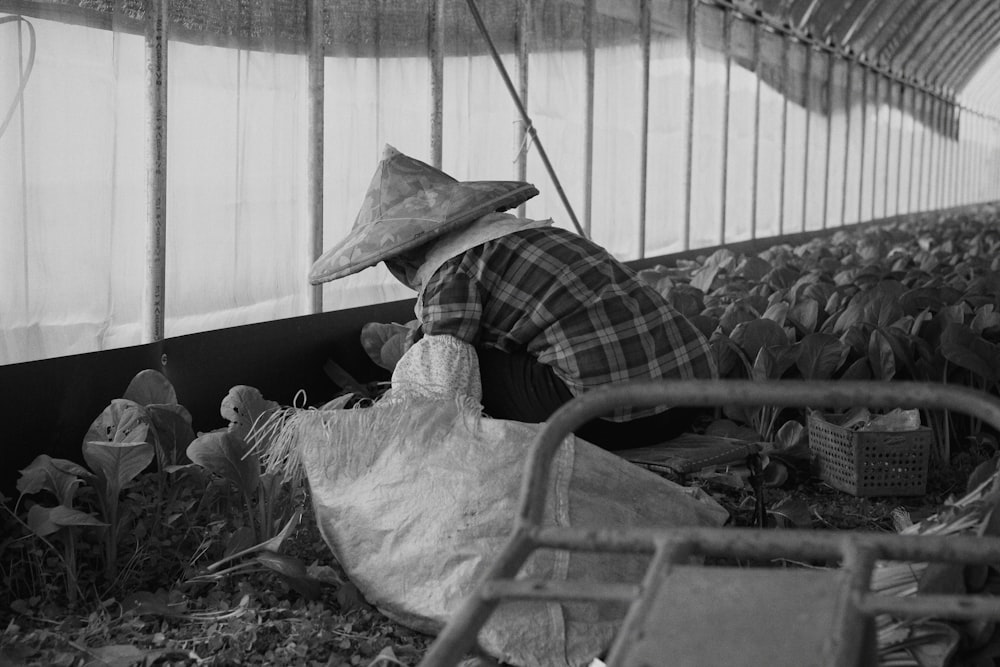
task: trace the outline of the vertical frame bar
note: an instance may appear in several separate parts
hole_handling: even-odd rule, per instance
[[[953,126],[952,133],[954,137],[952,168],[950,175],[950,188],[952,195],[952,202],[955,206],[962,204],[960,176],[962,169],[962,150],[960,138],[961,127],[963,108],[956,101],[953,119]]]
[[[928,93],[922,89],[920,92],[921,102],[921,112],[919,117],[920,121],[919,125],[920,129],[920,152],[917,189],[915,193],[916,197],[916,210],[921,211],[926,210],[925,199],[926,187],[924,183],[924,177],[927,170],[927,154],[928,120],[930,111],[928,108]]]
[[[694,110],[696,63],[697,51],[696,47],[697,11],[699,0],[688,0],[688,10],[686,30],[689,64],[689,72],[687,110],[687,132],[686,177],[685,208],[685,225],[683,235],[683,250],[690,250],[692,217],[691,209],[693,182]]]
[[[594,123],[595,109],[594,105],[595,89],[595,66],[594,23],[596,7],[596,0],[585,0],[584,6],[583,29],[583,36],[585,55],[585,84],[586,88],[585,99],[584,176],[584,198],[583,227],[588,237],[592,236],[592,201],[594,142]]]
[[[859,168],[858,213],[858,222],[864,221],[863,208],[864,172],[866,153],[867,115],[868,97],[868,68],[861,67],[862,78],[861,109],[860,120],[861,118],[860,136],[861,140]]]
[[[900,80],[899,85],[899,135],[897,145],[896,194],[895,209],[895,215],[901,215],[901,190],[903,166],[903,145],[906,116],[906,89]]]
[[[323,252],[324,214],[324,153],[325,39],[324,0],[310,0],[308,19],[308,83],[309,91],[308,128],[310,139],[307,173],[310,208],[310,230],[309,241],[310,261],[315,261]],[[311,286],[309,313],[318,313],[323,311],[323,285]]]
[[[811,152],[812,115],[811,100],[811,81],[813,49],[809,43],[803,42],[806,50],[803,80],[803,99],[806,115],[804,158],[802,181],[801,230],[805,231],[808,214],[809,196],[809,168]]]
[[[443,89],[444,33],[443,19],[444,15],[444,0],[435,0],[430,15],[430,38],[431,82],[432,104],[431,110],[430,153],[433,166],[441,170],[443,157]]]
[[[786,154],[788,127],[788,95],[786,91],[783,95],[781,126],[782,124],[779,199],[779,235],[783,235],[785,228],[785,200],[787,160]],[[786,86],[789,79],[789,41],[786,35],[782,42],[782,62],[783,80]]]
[[[909,160],[908,186],[907,195],[907,212],[913,212],[915,209],[913,202],[914,190],[914,173],[917,162],[916,151],[916,139],[919,114],[917,110],[917,90],[914,86],[909,86],[911,98],[911,126]]]
[[[850,60],[846,60],[845,87],[845,127],[843,179],[841,196],[842,200],[841,211],[841,226],[846,225],[847,198],[849,169],[851,149],[851,140],[853,96],[853,72],[856,64]]]
[[[945,190],[947,182],[946,177],[947,173],[948,147],[948,132],[950,125],[949,114],[950,112],[946,100],[942,97],[941,104],[941,116],[939,128],[941,135],[939,142],[939,161],[940,163],[937,176],[938,184],[938,208],[945,208],[948,204],[947,194]]]
[[[648,177],[648,149],[649,127],[650,85],[651,50],[651,0],[640,0],[639,6],[640,14],[640,46],[642,62],[641,80],[642,92],[641,106],[642,110],[640,135],[641,139],[640,150],[640,171],[638,257],[644,259],[646,244],[646,228]]]
[[[763,28],[760,23],[754,22],[753,62],[755,77],[754,117],[754,131],[752,149],[753,157],[751,195],[751,239],[757,239],[759,172],[761,87],[762,83],[760,70],[761,64],[761,32]]]
[[[932,141],[931,174],[934,185],[931,191],[931,207],[935,209],[942,207],[942,200],[940,188],[941,175],[943,171],[943,140],[942,127],[944,115],[944,104],[940,95],[936,94],[934,98],[935,102],[932,123],[933,128]]]
[[[143,343],[163,340],[165,329],[166,236],[167,212],[166,188],[167,172],[167,105],[168,85],[167,78],[168,56],[168,0],[149,0],[145,38],[147,111],[148,119],[146,138],[147,164],[147,217],[146,260],[143,303]]]
[[[533,8],[532,0],[517,0],[518,22],[518,28],[516,38],[517,58],[518,92],[524,106],[528,107],[529,83],[529,59],[531,20]],[[524,118],[519,116],[516,121],[517,125],[516,137],[517,147],[517,154],[516,179],[520,181],[527,181],[527,145],[529,137],[528,129]],[[521,203],[518,208],[518,217],[526,217],[526,203]]]
[[[825,152],[826,156],[824,168],[823,203],[822,229],[826,229],[828,225],[829,213],[828,209],[829,203],[829,183],[831,167],[831,149],[833,117],[834,75],[835,71],[834,64],[835,60],[833,53],[825,52],[827,60],[827,82],[825,103],[824,107],[826,118]]]
[[[723,16],[723,30],[724,66],[724,82],[722,152],[721,160],[722,176],[720,219],[720,244],[725,244],[726,240],[728,192],[728,167],[730,135],[729,130],[731,94],[731,22],[733,18],[729,9],[722,8]]]
[[[873,159],[872,190],[872,197],[870,213],[870,219],[876,219],[878,171],[879,159],[880,112],[881,103],[880,94],[880,82],[881,76],[877,70],[873,70],[874,81],[873,98],[875,113],[873,124]]]

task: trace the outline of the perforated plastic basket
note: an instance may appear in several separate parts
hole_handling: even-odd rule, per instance
[[[921,495],[925,493],[930,449],[933,443],[933,432],[925,426],[911,431],[852,431],[830,421],[834,416],[813,412],[808,417],[809,446],[817,457],[820,477],[833,487],[856,496]]]

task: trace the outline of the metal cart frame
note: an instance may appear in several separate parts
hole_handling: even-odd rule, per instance
[[[1000,538],[968,536],[911,536],[843,531],[764,531],[746,528],[636,528],[603,526],[545,527],[541,521],[552,458],[565,437],[581,424],[624,406],[649,407],[660,405],[716,406],[721,405],[843,408],[862,406],[873,408],[940,408],[975,415],[1000,432],[1000,399],[965,387],[903,381],[782,381],[706,380],[702,381],[649,381],[624,384],[590,392],[567,403],[552,416],[533,443],[522,481],[518,513],[509,540],[496,561],[437,638],[421,662],[423,666],[456,665],[474,645],[477,634],[501,600],[628,601],[632,603],[606,660],[609,665],[623,664],[666,573],[695,554],[747,558],[841,559],[841,592],[835,601],[838,620],[823,643],[819,664],[841,666],[857,664],[863,655],[859,638],[876,613],[905,618],[1000,619],[1000,597],[929,594],[905,597],[875,595],[868,587],[876,560],[978,564],[1000,564]],[[543,548],[653,555],[645,576],[639,584],[514,579],[522,565],[535,549]]]

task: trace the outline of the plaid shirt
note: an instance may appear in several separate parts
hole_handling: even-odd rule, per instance
[[[421,325],[424,335],[450,335],[475,346],[486,346],[508,352],[526,352],[551,368],[575,396],[603,385],[638,379],[680,378],[685,379],[717,377],[715,361],[703,335],[655,290],[638,279],[635,273],[599,246],[567,230],[549,227],[516,232],[468,250],[443,264],[428,280],[422,293]],[[646,409],[618,409],[609,418],[622,421],[661,412],[666,407]]]

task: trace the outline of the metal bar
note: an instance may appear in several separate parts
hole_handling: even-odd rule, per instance
[[[639,630],[639,621],[648,616],[655,596],[647,594],[636,599],[630,607],[621,626],[622,630],[618,634],[609,650],[606,664],[617,665],[623,664],[625,653],[638,638],[636,634]],[[658,541],[652,560],[645,573],[641,586],[643,592],[654,591],[676,562],[685,558],[690,548],[675,541]]]
[[[908,59],[915,65],[913,76],[919,80],[926,81],[930,79],[927,74],[929,69],[940,56],[941,50],[949,45],[950,40],[925,38],[919,46],[915,53]],[[955,0],[947,11],[939,17],[929,32],[935,32],[939,35],[948,34],[956,29],[956,24],[967,15],[968,7],[959,7],[964,4],[969,4],[975,0]]]
[[[924,45],[926,37],[944,13],[951,11],[952,7],[948,7],[942,2],[921,2],[923,13],[914,29],[907,34],[904,40],[893,55],[890,64],[899,63],[901,68],[908,64],[913,64],[910,58],[916,48]],[[962,0],[952,0],[952,6],[956,5]]]
[[[872,197],[870,215],[871,220],[876,218],[878,173],[879,159],[880,117],[880,109],[881,105],[880,90],[880,82],[881,76],[877,73],[874,74],[874,85],[873,98],[875,113],[873,124],[873,151]]]
[[[726,242],[728,191],[728,167],[730,134],[729,129],[731,94],[731,24],[732,16],[728,10],[722,8],[724,61],[725,65],[722,138],[722,155],[721,159],[722,177],[719,241],[720,245]]]
[[[986,53],[992,53],[1000,43],[1000,33],[997,29],[1000,25],[1000,14],[990,25],[988,35],[978,50],[969,50],[965,56],[956,61],[954,66],[942,76],[942,80],[947,80],[954,89],[962,89],[975,72],[982,61],[980,55]]]
[[[929,172],[929,166],[927,162],[927,156],[929,119],[933,109],[933,99],[930,100],[932,108],[928,109],[928,103],[929,97],[925,92],[921,91],[921,110],[920,123],[921,143],[920,156],[919,183],[917,193],[917,209],[922,211],[927,209],[929,206],[926,195],[929,190],[929,178],[927,186],[925,184],[925,173]]]
[[[444,0],[436,0],[429,17],[430,26],[429,53],[431,65],[431,105],[430,152],[432,165],[438,169],[442,169],[443,155],[443,100],[444,76],[443,72],[444,54]]]
[[[500,74],[509,93],[513,100],[543,163],[577,232],[582,236],[587,237],[583,230],[539,138],[524,104],[513,84],[484,22],[476,4],[476,0],[466,0],[474,19],[481,34],[485,39],[493,60]]]
[[[557,599],[563,601],[630,601],[640,597],[643,588],[636,584],[589,582],[583,587],[579,582],[567,581],[525,579],[509,580],[485,580],[479,587],[479,593],[485,600],[550,600]]]
[[[940,618],[973,620],[987,618],[1000,619],[1000,597],[981,595],[953,595],[919,594],[915,596],[899,597],[868,595],[861,597],[858,601],[858,609],[868,615],[887,614],[902,618]]]
[[[531,26],[531,19],[533,8],[532,0],[517,0],[518,26],[516,37],[517,59],[518,89],[519,98],[527,106],[529,91],[529,57]],[[517,121],[516,141],[517,145],[517,181],[527,181],[527,161],[528,149],[527,144],[529,137],[526,123],[522,118]],[[526,203],[521,203],[518,208],[518,217],[526,217]]]
[[[323,253],[324,211],[324,151],[325,37],[324,0],[309,0],[308,37],[309,42],[308,65],[309,104],[308,117],[309,136],[307,177],[310,206],[309,250],[312,263]],[[323,285],[317,285],[310,288],[310,313],[319,313],[323,311]]]
[[[886,81],[886,100],[885,163],[883,189],[883,208],[882,217],[888,217],[888,204],[890,196],[888,189],[890,183],[891,163],[891,147],[893,112],[892,85],[892,81]]]
[[[642,97],[641,102],[640,153],[638,258],[644,258],[646,251],[647,200],[648,186],[648,154],[650,103],[651,36],[651,11],[650,0],[640,0],[639,8],[640,14],[640,45],[642,64],[641,75]]]
[[[787,92],[783,94],[781,123],[782,129],[779,198],[779,222],[778,227],[779,235],[783,235],[785,227],[785,201],[787,160],[788,124],[788,96]],[[789,79],[789,41],[785,38],[782,42],[782,54],[783,82],[786,86]]]
[[[942,208],[944,205],[944,198],[942,185],[945,172],[945,121],[946,107],[944,98],[939,98],[938,111],[938,116],[935,125],[937,144],[935,160],[935,183],[934,192],[935,208]]]
[[[683,250],[689,250],[691,243],[693,172],[694,120],[696,63],[697,51],[696,47],[697,11],[699,0],[688,0],[686,30],[689,65],[688,97],[687,102],[687,128],[686,177],[685,204],[685,224],[683,232]]]
[[[834,85],[834,56],[826,53],[827,61],[827,82],[825,106],[826,124],[824,177],[823,192],[823,209],[822,228],[826,230],[828,226],[829,212],[829,185],[831,166],[831,154],[833,107]]]
[[[917,106],[917,91],[913,87],[909,88],[911,95],[911,121],[910,125],[911,129],[910,138],[909,165],[907,197],[907,213],[911,212],[915,210],[913,202],[914,190],[914,173],[917,162],[916,153],[916,138],[918,125],[917,121],[918,117]]]
[[[841,198],[842,198],[841,213],[841,226],[847,225],[847,201],[848,181],[851,147],[851,140],[853,96],[853,71],[855,63],[851,61],[845,61],[846,70],[845,77],[845,132],[843,178]]]
[[[666,405],[707,406],[728,405],[821,406],[832,408],[863,406],[874,408],[906,406],[910,408],[943,408],[977,416],[996,428],[1000,428],[1000,399],[962,386],[906,381],[812,381],[691,380],[687,381],[653,381],[635,382],[596,389],[574,399],[557,410],[549,419],[533,445],[528,460],[519,503],[519,522],[540,525],[552,456],[565,436],[590,419],[604,416],[621,407],[645,408]]]
[[[465,599],[450,621],[437,637],[423,657],[420,664],[429,666],[456,665],[475,643],[478,629],[482,627],[499,603],[497,600],[484,598],[481,592],[481,587],[477,587]],[[496,560],[480,581],[487,581],[513,578],[536,546],[525,531],[515,531]]]
[[[864,221],[864,217],[862,212],[863,204],[864,178],[864,169],[866,153],[867,113],[867,98],[868,94],[867,89],[868,71],[862,68],[861,112],[861,123],[860,132],[861,144],[859,169],[858,210],[858,222]]]
[[[846,666],[862,664],[862,652],[865,644],[857,639],[863,636],[868,619],[857,611],[857,600],[869,591],[871,578],[877,556],[874,550],[861,547],[849,541],[845,546],[842,568],[847,574],[847,585],[841,588],[835,603],[834,619],[842,619],[843,626],[840,631],[831,635],[830,640],[833,645],[831,660],[832,664]]]
[[[753,61],[753,67],[755,78],[753,140],[752,148],[753,162],[751,172],[752,183],[751,200],[751,239],[757,239],[758,215],[759,165],[760,145],[761,88],[762,82],[760,70],[761,64],[761,28],[759,24],[754,24]]]
[[[593,32],[594,28],[595,8],[596,0],[584,0],[583,35],[585,62],[585,123],[583,179],[584,183],[584,201],[583,228],[588,236],[592,234],[593,178],[594,152],[594,129],[595,109],[594,105],[595,91],[595,61],[596,57]]]
[[[147,207],[146,260],[143,303],[143,343],[163,340],[165,328],[166,241],[167,183],[167,105],[168,83],[167,74],[168,58],[167,37],[169,0],[150,0],[147,17],[147,28],[145,36],[146,70],[146,96],[148,119],[146,140],[147,160]]]
[[[809,171],[810,157],[812,152],[811,147],[812,119],[811,90],[812,59],[813,49],[808,45],[804,45],[806,50],[803,79],[803,99],[806,116],[804,156],[804,162],[802,172],[802,198],[800,231],[805,231],[808,217],[809,191]]]
[[[899,84],[899,138],[896,143],[896,209],[893,215],[898,215],[903,211],[900,211],[900,204],[903,194],[903,130],[906,125],[906,89],[903,84]]]
[[[875,54],[874,59],[876,62],[887,61],[890,58],[884,58],[883,55],[887,45],[892,41],[891,39],[898,31],[902,31],[908,20],[913,17],[912,9],[905,0],[898,3],[889,16],[878,24],[876,31],[868,41],[868,48],[875,48]],[[906,12],[906,16],[900,21],[898,16],[900,12]],[[888,38],[880,47],[879,43],[886,35],[888,33]]]
[[[952,201],[953,205],[958,205],[962,204],[960,185],[960,180],[962,157],[961,137],[960,137],[963,108],[956,103],[953,118],[953,128],[952,133],[954,137],[954,143],[952,149],[952,161],[951,182]]]

